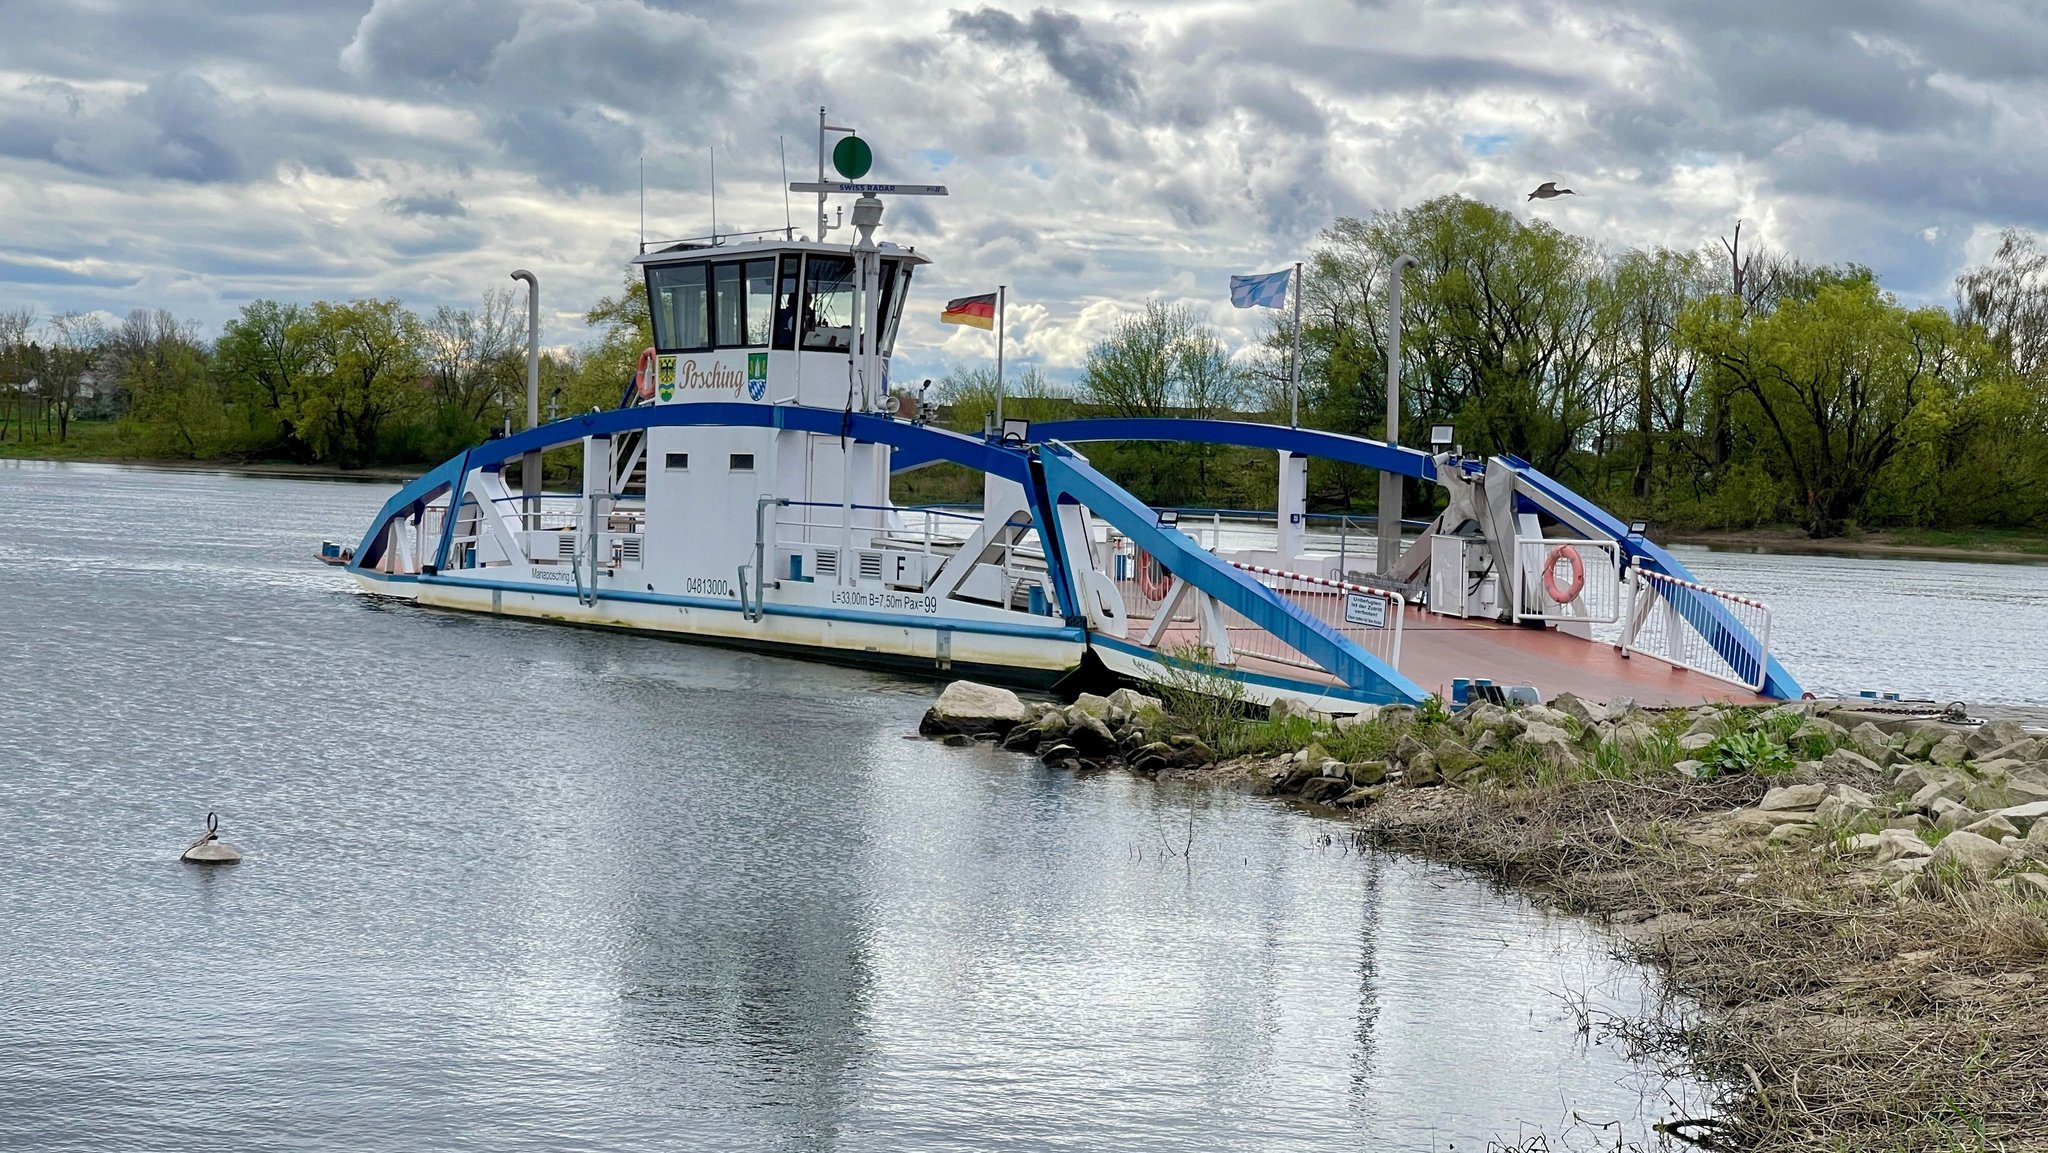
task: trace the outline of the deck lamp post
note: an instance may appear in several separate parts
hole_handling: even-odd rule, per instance
[[[1390,449],[1399,445],[1399,394],[1402,273],[1420,264],[1417,257],[1404,253],[1394,259],[1390,271],[1388,289],[1388,313],[1386,423],[1386,443]],[[1380,476],[1376,558],[1378,572],[1384,576],[1391,573],[1399,556],[1403,494],[1401,478],[1393,472],[1382,470]]]
[[[511,279],[524,281],[528,286],[527,429],[536,428],[539,423],[539,321],[538,280],[534,273],[521,268],[511,273]],[[542,453],[533,450],[522,457],[521,478],[522,505],[527,529],[538,528],[538,502],[541,492]]]

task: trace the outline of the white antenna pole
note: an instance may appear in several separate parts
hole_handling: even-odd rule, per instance
[[[711,210],[711,238],[714,246],[718,243],[716,213],[715,144],[710,147],[710,188]]]
[[[998,346],[998,392],[996,400],[996,429],[999,437],[1002,432],[1003,411],[1005,394],[1004,361],[1004,342],[1006,323],[1006,285],[999,285],[999,296],[996,323]]]
[[[639,249],[641,253],[645,254],[645,198],[644,155],[639,158]]]
[[[778,149],[781,160],[781,166],[783,189],[785,197],[785,241],[793,239],[793,225],[791,221],[789,193],[787,174],[786,149],[785,137],[778,135]]]
[[[819,122],[817,152],[817,180],[822,185],[824,178],[824,143],[826,127],[826,108],[821,106],[819,112]],[[818,194],[818,209],[816,241],[824,241],[826,230],[826,210],[827,194],[821,190]]]
[[[1301,348],[1302,262],[1296,262],[1294,266],[1294,305],[1293,344],[1291,362],[1290,406],[1290,426],[1299,428],[1299,396],[1301,381]]]

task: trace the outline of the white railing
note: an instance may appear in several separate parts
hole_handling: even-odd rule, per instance
[[[1250,565],[1234,564],[1340,635],[1392,667],[1399,668],[1407,599],[1398,593],[1359,584]],[[1280,662],[1321,668],[1264,629],[1226,609],[1225,615],[1232,647],[1239,652]]]
[[[1618,542],[1596,540],[1516,537],[1512,579],[1514,619],[1612,624],[1620,619],[1623,576]]]
[[[1150,634],[1161,613],[1171,608],[1168,629],[1194,629],[1212,649],[1228,648],[1217,655],[1226,663],[1238,654],[1308,669],[1323,667],[1240,614],[1219,604],[1211,622],[1202,620],[1203,597],[1171,576],[1157,560],[1131,547],[1126,540],[1111,559],[1112,576],[1132,622],[1146,622]],[[1393,667],[1399,667],[1407,601],[1401,594],[1350,582],[1236,562],[1225,562],[1253,577],[1343,637]],[[1221,638],[1208,635],[1219,622],[1223,630]],[[1157,631],[1163,642],[1168,633]]]
[[[1636,566],[1630,569],[1618,647],[1754,690],[1761,690],[1767,675],[1772,612],[1765,603]],[[1732,626],[1745,627],[1751,639],[1746,641]]]

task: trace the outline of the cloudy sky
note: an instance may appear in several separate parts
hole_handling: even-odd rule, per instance
[[[935,323],[946,296],[1012,285],[1012,347],[1064,377],[1119,314],[1153,295],[1195,304],[1240,340],[1254,334],[1253,315],[1227,307],[1226,275],[1282,268],[1331,220],[1459,191],[1612,245],[1698,245],[1743,218],[1760,239],[1811,259],[1868,263],[1905,298],[1941,301],[1955,270],[1984,256],[2000,227],[2048,227],[2040,124],[2048,123],[2048,6],[2033,0],[1293,0],[983,6],[876,0],[694,4],[658,0],[0,0],[0,306],[52,311],[167,307],[213,330],[249,299],[396,295],[415,306],[472,302],[522,264],[541,275],[549,343],[584,340],[579,311],[619,283],[638,231],[637,163],[645,156],[649,233],[675,237],[709,229],[709,159],[715,151],[721,225],[781,225],[777,136],[786,136],[792,177],[814,167],[817,107],[862,130],[877,155],[874,178],[947,183],[951,198],[894,203],[883,234],[935,256],[898,349],[910,377],[990,356],[989,335]],[[1555,178],[1585,195],[1528,206],[1522,193]]]

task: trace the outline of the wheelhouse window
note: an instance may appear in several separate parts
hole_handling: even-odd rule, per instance
[[[716,344],[721,347],[734,347],[743,344],[745,299],[741,290],[742,270],[739,264],[719,264],[712,267],[716,325]]]
[[[685,265],[651,268],[648,274],[649,297],[657,347],[665,351],[700,351],[715,348],[761,348],[769,345],[776,314],[776,262],[771,258],[748,261]],[[795,294],[792,270],[791,297]]]
[[[705,265],[693,264],[650,268],[648,275],[649,302],[657,347],[664,350],[693,351],[711,347],[709,298]]]
[[[729,471],[752,471],[755,466],[755,458],[753,453],[734,453],[729,455]]]
[[[666,456],[665,467],[669,470],[687,470],[689,458],[687,453],[677,452],[668,452]]]
[[[900,314],[900,302],[907,291],[912,268],[894,260],[884,260],[881,267],[880,307],[878,313],[882,334],[880,349],[884,357],[891,354]]]
[[[854,282],[854,264],[851,257],[823,256],[812,254],[806,266],[801,345],[803,350],[846,352],[851,346]]]
[[[765,347],[769,345],[774,316],[775,264],[774,260],[754,260],[744,264],[744,280],[745,290],[744,313],[745,345],[749,347]]]
[[[795,348],[801,261],[800,254],[790,253],[780,257],[780,270],[775,288],[775,315],[772,347],[777,350],[791,350]]]

